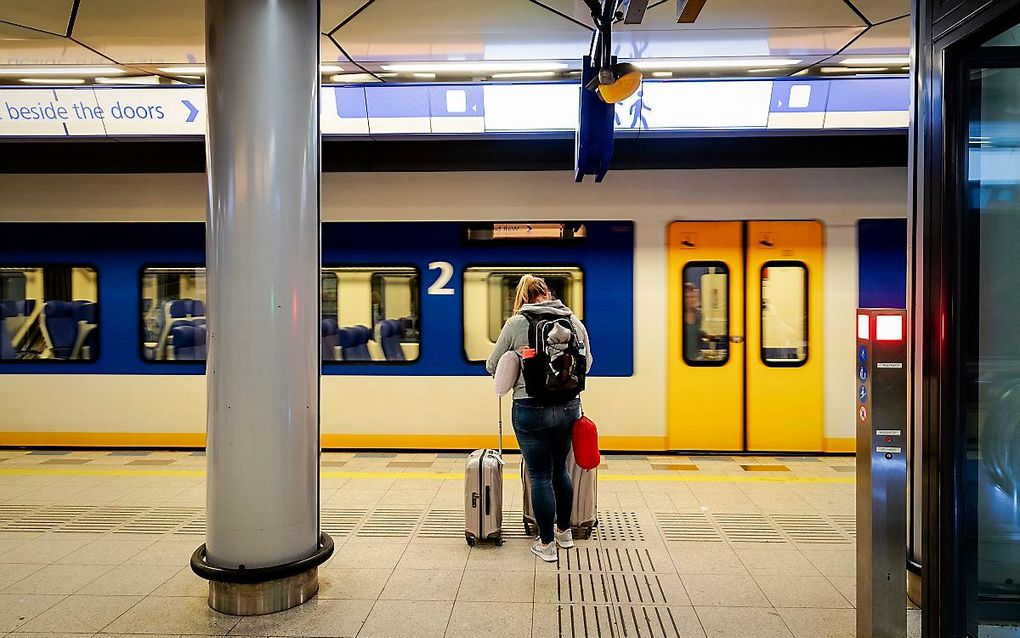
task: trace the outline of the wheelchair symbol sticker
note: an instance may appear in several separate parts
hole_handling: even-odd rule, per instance
[[[868,394],[867,389],[864,385],[860,385],[858,392],[858,398],[860,403],[865,403],[867,399]]]

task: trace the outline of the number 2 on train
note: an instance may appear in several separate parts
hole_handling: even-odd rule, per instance
[[[451,263],[444,261],[435,261],[428,264],[428,270],[440,270],[435,280],[429,287],[427,291],[429,295],[452,295],[456,293],[453,288],[447,287],[454,274],[454,269]]]

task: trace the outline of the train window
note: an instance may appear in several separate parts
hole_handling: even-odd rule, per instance
[[[539,266],[529,267],[513,266],[509,267],[471,267],[464,270],[464,339],[465,355],[470,362],[483,361],[489,356],[503,326],[512,314],[516,288],[521,277],[529,273],[545,279],[555,297],[571,307],[578,318],[583,319],[583,271],[577,267],[555,266]]]
[[[690,262],[683,267],[682,355],[686,364],[692,366],[724,366],[729,357],[729,329],[728,320],[729,274],[727,266],[722,262]]]
[[[419,273],[414,267],[325,267],[323,274],[323,314],[321,324],[322,360],[331,363],[398,363],[418,360],[420,345],[420,300]],[[331,290],[332,304],[325,301]]]
[[[808,303],[807,295],[808,272],[805,263],[789,261],[771,261],[764,264],[761,270],[761,359],[767,366],[799,366],[806,362],[808,354]]]
[[[152,361],[205,361],[207,349],[206,336],[206,269],[202,267],[151,267],[142,270],[142,349],[144,359]]]
[[[0,268],[0,361],[90,361],[98,358],[98,276],[95,269],[87,267],[61,266]]]

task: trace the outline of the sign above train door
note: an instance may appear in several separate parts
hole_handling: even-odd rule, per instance
[[[647,80],[634,96],[616,105],[614,125],[616,135],[671,136],[688,131],[739,131],[746,135],[764,134],[771,131],[812,129],[824,132],[836,129],[889,130],[907,128],[910,88],[907,77],[874,78],[735,80]],[[573,136],[579,125],[577,83],[546,83],[498,84],[378,84],[351,86],[324,86],[321,95],[321,131],[326,137],[459,135],[477,137],[519,135]],[[205,130],[206,91],[201,86],[142,86],[25,87],[7,86],[0,88],[0,137],[121,138],[203,137]]]

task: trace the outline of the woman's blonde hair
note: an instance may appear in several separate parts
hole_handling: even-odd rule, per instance
[[[548,295],[550,291],[544,279],[529,274],[522,276],[517,287],[514,304],[514,314],[518,313],[523,305],[529,303],[533,303],[541,297]]]

